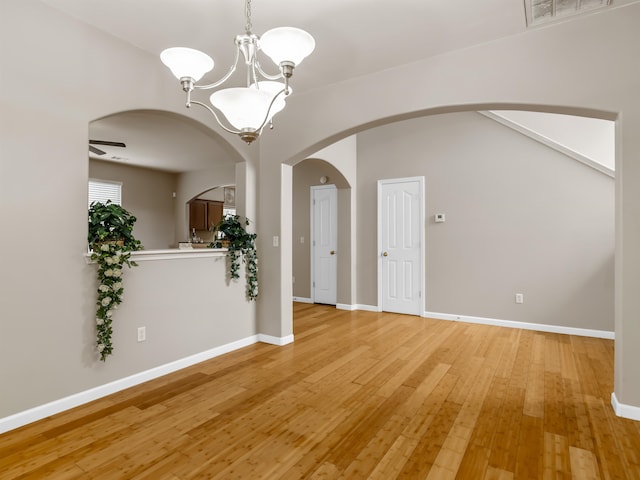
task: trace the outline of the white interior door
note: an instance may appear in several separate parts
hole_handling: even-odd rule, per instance
[[[312,298],[315,303],[335,305],[337,300],[337,190],[334,184],[326,186],[311,187],[312,233]]]
[[[378,234],[379,256],[378,268],[379,290],[379,307],[384,311],[408,314],[422,315],[424,306],[424,177],[384,180],[378,181]]]

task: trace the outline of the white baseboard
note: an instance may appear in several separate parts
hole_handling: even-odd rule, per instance
[[[285,337],[278,337],[262,334],[258,334],[258,341],[265,343],[279,346],[283,346],[294,342],[294,335],[292,334]]]
[[[423,317],[445,320],[496,326],[529,330],[589,337],[608,339],[615,340],[615,332],[580,328],[513,321],[471,316],[430,312],[424,311]],[[374,312],[381,312],[380,308],[376,306],[357,304],[336,304],[337,309],[352,311],[358,310]]]
[[[258,334],[233,342],[141,372],[52,402],[0,419],[0,434],[95,400],[117,392],[190,366],[233,351],[260,342],[278,345],[284,345],[293,342],[293,335],[281,338]]]
[[[633,420],[640,421],[640,407],[623,404],[618,401],[615,392],[611,395],[611,403],[614,410],[617,416]]]
[[[531,323],[479,317],[431,312],[424,312],[423,316],[436,319],[488,325],[546,332],[609,339],[614,339],[615,332],[577,328],[571,327]]]
[[[345,304],[339,304],[335,307],[343,310],[348,310],[352,311],[359,310],[373,312],[379,312],[382,310],[377,307],[378,306],[374,306],[359,304],[351,304],[353,305]]]
[[[294,302],[304,303],[308,303],[310,304],[314,303],[312,299],[310,298],[302,297],[298,297],[294,296],[293,299]]]
[[[358,310],[357,305],[346,304],[342,304],[338,303],[337,305],[336,303],[336,309],[351,311],[353,311]]]
[[[336,303],[336,309],[351,311],[362,310],[360,311],[380,312],[381,310],[377,306],[373,306],[360,304],[350,304]],[[304,303],[315,303],[310,299],[302,298],[298,297],[293,297],[293,301]]]

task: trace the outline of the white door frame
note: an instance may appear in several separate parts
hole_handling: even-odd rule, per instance
[[[378,238],[377,251],[378,260],[377,265],[378,289],[378,311],[382,312],[383,304],[383,280],[382,276],[383,264],[383,253],[382,246],[383,242],[382,229],[382,186],[386,184],[402,183],[412,181],[419,181],[419,221],[420,243],[420,303],[420,311],[415,315],[424,316],[426,302],[425,281],[425,220],[425,176],[419,176],[417,177],[410,177],[378,180],[377,185],[377,234]]]
[[[312,303],[315,303],[315,288],[314,284],[315,280],[315,230],[314,232],[315,217],[314,192],[320,190],[335,190],[336,200],[336,210],[337,208],[337,187],[333,184],[328,185],[310,186],[310,240],[311,244],[310,257],[310,298]],[[337,213],[333,219],[336,235],[337,237]],[[334,280],[337,294],[337,268],[336,271],[336,276]],[[337,295],[336,297],[336,306],[337,304]]]

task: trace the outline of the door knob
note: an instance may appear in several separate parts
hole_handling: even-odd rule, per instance
[[[389,256],[388,255],[388,254],[385,250],[382,255],[385,257]]]
[[[333,249],[331,252],[330,250],[330,255],[335,255],[335,251]]]

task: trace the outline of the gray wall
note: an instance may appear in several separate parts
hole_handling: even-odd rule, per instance
[[[376,180],[381,179],[425,175],[426,193],[426,311],[614,331],[614,182],[611,178],[476,113],[454,113],[395,123],[358,134],[358,304],[377,305],[376,241],[377,219]],[[446,222],[436,224],[433,220],[434,213],[446,213]],[[524,293],[525,304],[515,305],[514,293]]]
[[[145,249],[164,249],[176,247],[175,230],[175,208],[176,199],[172,197],[177,185],[177,174],[150,169],[131,166],[118,163],[96,160],[89,160],[89,178],[117,181],[122,182],[122,206],[138,218],[134,228],[134,234],[142,243]]]

